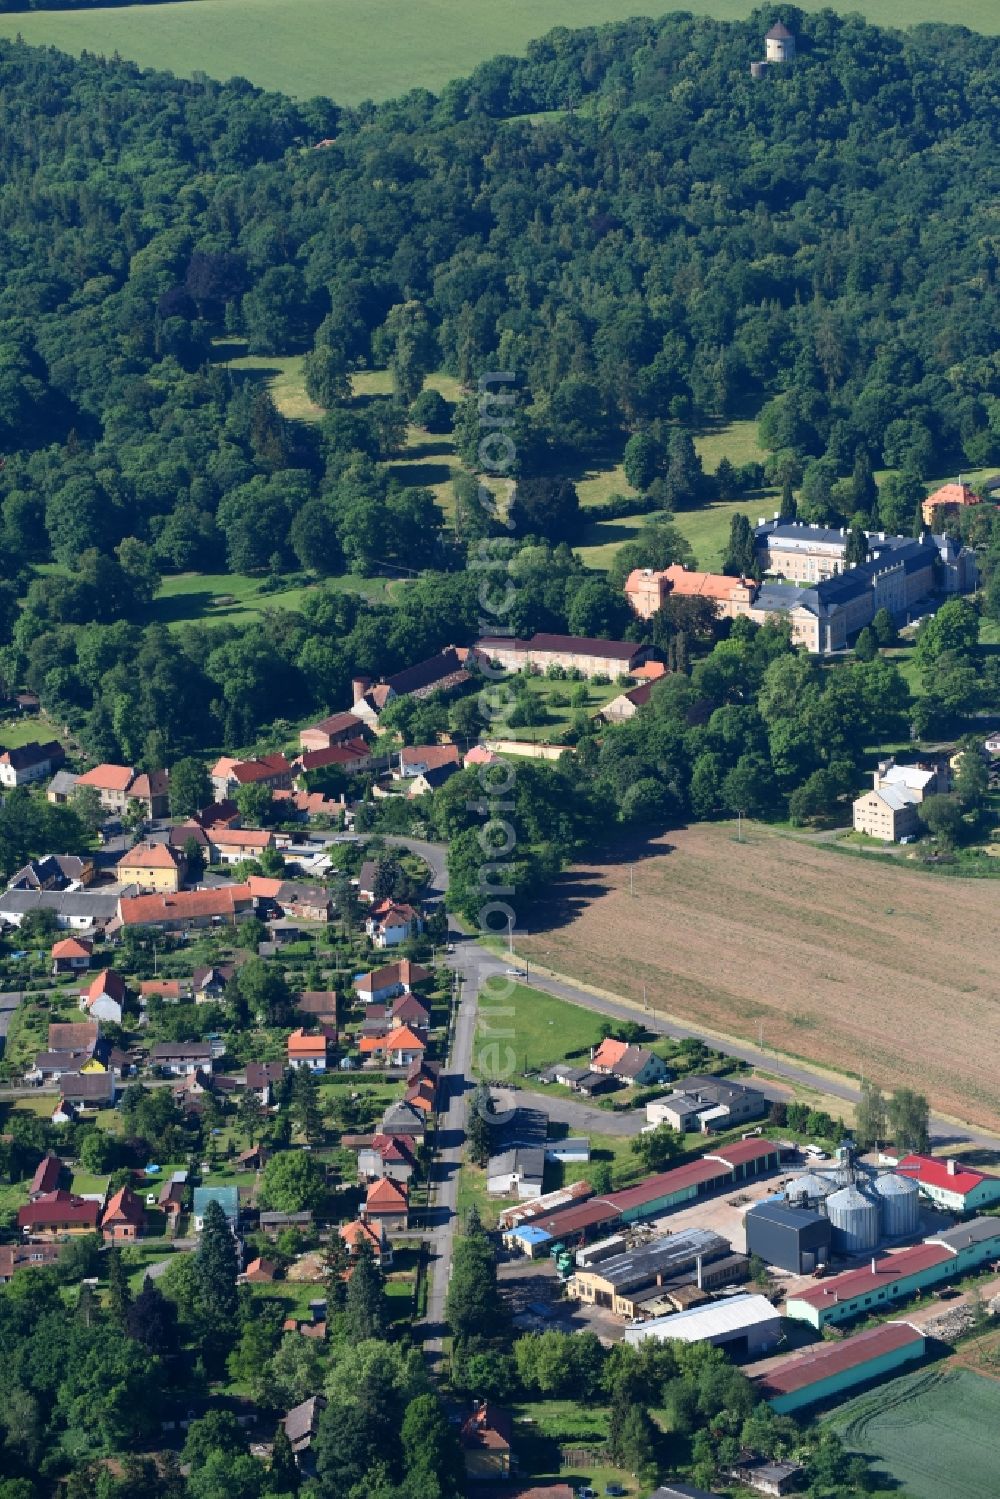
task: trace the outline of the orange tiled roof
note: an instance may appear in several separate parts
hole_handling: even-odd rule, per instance
[[[177,867],[178,858],[175,852],[166,844],[145,842],[137,845],[127,852],[118,862],[118,868],[150,868],[173,869]]]
[[[404,1184],[394,1182],[389,1178],[383,1178],[371,1184],[366,1195],[365,1209],[369,1212],[373,1209],[380,1211],[400,1211],[408,1208],[408,1190]]]
[[[93,946],[91,942],[76,938],[66,938],[56,942],[52,947],[50,956],[54,959],[63,959],[87,957],[92,956]]]
[[[300,1027],[289,1035],[287,1044],[289,1056],[325,1056],[327,1047],[326,1038],[322,1035],[315,1036],[306,1034]]]
[[[231,916],[241,902],[249,903],[253,896],[247,884],[221,886],[204,890],[120,898],[119,905],[122,925],[154,923],[158,920],[178,920],[209,916]]]
[[[618,1065],[628,1048],[627,1043],[608,1036],[603,1040],[592,1058],[592,1066],[596,1068],[605,1067],[612,1068]]]
[[[135,775],[135,770],[131,767],[102,763],[79,777],[77,782],[77,786],[93,786],[99,789],[125,792],[130,787]]]
[[[360,1242],[365,1241],[369,1242],[377,1256],[381,1254],[382,1244],[381,1234],[377,1228],[361,1219],[342,1226],[339,1230],[339,1235],[350,1251],[356,1250]]]
[[[735,591],[746,586],[739,577],[692,571],[675,564],[666,569],[664,575],[670,586],[671,593],[680,596],[702,596],[722,600],[729,600]]]

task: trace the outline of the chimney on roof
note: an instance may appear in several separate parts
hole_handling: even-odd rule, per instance
[[[871,1261],[871,1270],[872,1274],[876,1274],[876,1259],[873,1254]]]
[[[957,1161],[953,1158],[949,1158],[947,1161],[947,1173],[950,1177],[956,1175],[957,1171]]]
[[[699,1290],[703,1290],[703,1257],[699,1253],[696,1258],[696,1285]]]
[[[369,676],[362,675],[352,678],[352,703],[356,703],[362,698],[372,685],[372,680]]]

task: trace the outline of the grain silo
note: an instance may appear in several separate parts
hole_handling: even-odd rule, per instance
[[[844,1178],[820,1173],[806,1172],[790,1181],[785,1191],[786,1200],[795,1205],[817,1206],[822,1203],[843,1184]]]
[[[856,1185],[848,1185],[831,1194],[826,1200],[826,1209],[833,1231],[833,1248],[839,1254],[856,1254],[876,1248],[880,1237],[880,1209],[878,1203]]]
[[[915,1181],[892,1173],[884,1173],[876,1178],[872,1184],[872,1190],[879,1201],[881,1212],[882,1233],[885,1238],[898,1238],[915,1235],[919,1227],[919,1190]]]

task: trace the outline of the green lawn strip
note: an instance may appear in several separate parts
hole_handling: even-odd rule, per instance
[[[406,580],[345,574],[320,580],[308,577],[273,591],[267,590],[265,578],[234,573],[213,574],[190,572],[166,576],[148,612],[148,621],[166,624],[173,630],[192,623],[246,625],[258,622],[269,612],[299,610],[310,595],[318,589],[361,595],[375,602],[393,602]]]
[[[584,471],[584,475],[574,480],[581,506],[584,510],[607,501],[612,495],[619,495],[638,498],[638,493],[629,483],[625,476],[623,465],[619,463],[610,467]]]
[[[510,1052],[515,1058],[515,1074],[538,1070],[567,1059],[584,1066],[589,1061],[590,1047],[599,1043],[600,1016],[520,983],[513,983],[508,996],[506,980],[501,991],[498,986],[493,999],[490,983],[485,986],[480,999],[479,1022],[473,1056],[473,1070],[476,1075],[502,1077],[510,1076],[505,1067]]]
[[[0,721],[0,753],[7,749],[16,748],[35,741],[43,743],[62,737],[57,727],[45,714],[5,718]]]
[[[777,491],[766,490],[736,501],[717,501],[699,509],[677,511],[671,518],[671,522],[690,544],[698,567],[706,571],[721,572],[724,554],[729,540],[732,517],[739,513],[747,515],[751,523],[755,525],[760,516],[770,517],[776,507]]]

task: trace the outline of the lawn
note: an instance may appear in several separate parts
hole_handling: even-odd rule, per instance
[[[499,738],[542,743],[561,742],[575,715],[582,709],[590,718],[625,689],[616,683],[598,684],[568,680],[551,680],[546,677],[530,677],[525,680],[527,693],[542,704],[545,714],[544,722],[529,726],[508,728],[501,720],[494,724],[493,731]],[[578,704],[571,700],[582,687],[587,700]]]
[[[670,520],[691,545],[697,565],[704,570],[720,570],[733,514],[743,511],[755,522],[758,516],[773,513],[778,491],[767,490],[736,502],[717,502],[701,509],[677,512]],[[695,446],[707,473],[713,473],[724,456],[737,466],[753,461],[763,461],[766,455],[757,442],[757,421],[748,419],[717,425],[695,435]],[[610,520],[585,523],[581,545],[575,549],[588,567],[606,570],[620,546],[636,538],[650,518],[648,513],[636,511]],[[576,482],[583,510],[606,501],[612,494],[634,495],[620,465],[588,472]]]
[[[892,1086],[918,1087],[942,1111],[991,1128],[1000,1123],[1000,1082],[983,1060],[983,1047],[995,1033],[1000,960],[995,941],[996,896],[988,880],[939,881],[899,863],[829,853],[824,847],[751,823],[739,843],[731,824],[695,824],[638,847],[623,847],[606,861],[574,866],[556,883],[550,900],[532,912],[532,931],[518,935],[518,952],[554,970],[641,1004],[644,982],[652,1010],[725,1036],[756,1042],[762,1030],[765,1048]],[[536,1064],[556,1058],[556,1046],[542,1047],[544,1009],[516,1003],[512,1026],[519,1068],[526,1050]],[[941,1045],[941,1016],[948,1016],[948,1045]]]
[[[272,592],[266,591],[264,578],[238,574],[182,573],[165,577],[149,612],[150,619],[176,629],[190,623],[244,625],[259,622],[268,611],[299,609],[316,584],[300,582]],[[383,601],[390,601],[393,584],[384,579],[361,578],[350,574],[323,581],[325,586]]]
[[[201,72],[223,79],[239,76],[302,99],[325,94],[344,104],[398,96],[417,86],[434,90],[498,53],[523,53],[529,41],[558,26],[577,27],[624,19],[637,13],[661,14],[662,6],[642,0],[509,0],[503,5],[470,5],[459,0],[383,0],[375,26],[370,11],[355,0],[255,0],[181,0],[175,3],[61,12],[28,11],[0,17],[0,34],[73,52],[116,53],[145,67],[169,68],[185,76]],[[867,0],[863,11],[872,22],[902,26],[944,19],[939,0]],[[994,0],[955,0],[946,13],[947,20],[994,34],[1000,29],[1000,13]],[[690,10],[724,19],[744,18],[753,8],[752,0],[696,0]],[[827,0],[800,0],[804,9],[819,10]],[[856,0],[839,0],[834,9],[857,10]]]
[[[479,1075],[502,1080],[567,1059],[584,1062],[589,1058],[589,1048],[599,1041],[599,1020],[590,1012],[525,985],[514,983],[510,994],[497,990],[503,997],[494,998],[488,981],[481,991],[473,1069]]]
[[[12,748],[17,748],[34,741],[45,743],[52,739],[61,737],[57,728],[44,714],[29,716],[0,720],[0,752]]]
[[[765,491],[752,497],[730,502],[717,501],[701,509],[677,512],[671,521],[690,544],[698,567],[707,571],[721,571],[724,554],[729,540],[732,517],[739,512],[747,515],[751,524],[755,524],[760,516],[770,516],[775,508],[776,491]]]
[[[323,409],[310,400],[305,390],[302,366],[304,356],[300,354],[279,356],[250,355],[241,351],[246,348],[242,342],[218,340],[215,345],[214,361],[223,364],[227,370],[238,375],[244,371],[253,380],[263,379],[279,412],[289,419],[314,422],[322,417]]]
[[[996,1499],[997,1471],[995,1434],[1000,1417],[1000,1382],[969,1371],[953,1370],[925,1370],[898,1378],[846,1403],[828,1418],[848,1447],[861,1452],[891,1477],[889,1481],[914,1499]]]

